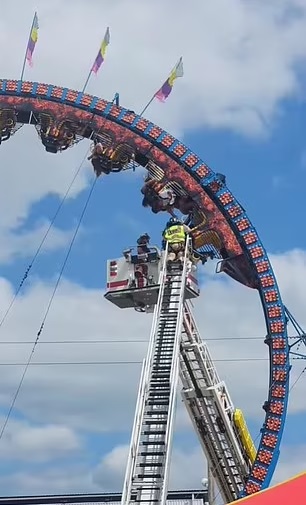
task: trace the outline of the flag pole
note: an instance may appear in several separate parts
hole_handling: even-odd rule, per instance
[[[83,88],[82,91],[84,93],[86,89],[90,79],[92,72],[92,67],[91,69],[86,80]]]
[[[148,102],[142,111],[141,110],[140,116],[142,116],[146,111],[154,100],[156,95],[155,93],[150,100]]]
[[[25,69],[27,57],[28,48],[29,44],[29,39],[28,41],[24,58],[23,65],[22,69],[21,74],[20,80],[22,81],[24,76]],[[31,35],[34,25],[35,17],[37,16],[37,12],[35,12],[34,15],[30,32],[29,37],[30,39]]]

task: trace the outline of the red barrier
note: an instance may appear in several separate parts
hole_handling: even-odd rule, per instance
[[[306,472],[298,475],[289,480],[268,489],[234,502],[235,504],[240,505],[305,505],[306,501]]]

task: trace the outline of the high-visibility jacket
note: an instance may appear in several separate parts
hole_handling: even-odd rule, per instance
[[[177,243],[184,242],[186,237],[186,233],[183,225],[174,225],[166,229],[163,235],[165,240],[169,243]]]

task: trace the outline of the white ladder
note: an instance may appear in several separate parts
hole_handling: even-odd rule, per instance
[[[160,288],[158,300],[154,313],[147,356],[143,365],[134,421],[122,498],[122,505],[139,504],[151,505],[156,504],[165,505],[168,489],[169,469],[177,391],[180,343],[183,321],[183,315],[189,248],[189,238],[187,238],[185,247],[184,260],[182,264],[174,262],[167,268],[167,247],[166,249],[160,279]]]

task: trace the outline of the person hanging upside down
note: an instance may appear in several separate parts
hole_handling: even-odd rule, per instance
[[[182,214],[187,215],[188,215],[193,212],[195,206],[192,198],[188,196],[178,196],[173,204],[175,208],[177,208]]]
[[[165,211],[169,213],[175,218],[175,214],[173,208],[176,198],[174,192],[170,189],[165,188],[165,182],[147,178],[144,185],[141,190],[142,194],[144,195],[142,203],[143,207],[151,207],[152,212],[156,214],[157,213]]]
[[[91,161],[95,172],[98,178],[102,173],[109,175],[112,169],[110,160],[106,153],[106,151],[109,156],[109,150],[100,142],[95,142],[91,154],[87,159]]]
[[[167,212],[174,217],[175,217],[175,212],[174,214],[173,206],[169,204],[166,200],[159,197],[160,196],[149,197],[149,199],[146,195],[143,199],[142,203],[143,207],[151,207],[152,213],[156,214],[160,212]]]
[[[188,226],[182,223],[176,218],[170,218],[166,225],[165,229],[163,233],[163,247],[165,248],[167,242],[168,244],[168,263],[173,263],[171,262],[177,261],[184,262],[184,253],[185,249],[186,239],[191,230]]]
[[[102,143],[101,142],[98,142],[94,143],[91,155],[86,159],[91,160],[92,158],[100,156],[104,154],[104,151],[105,149]]]
[[[174,193],[171,189],[167,189],[163,188],[158,194],[159,197],[163,203],[163,207],[171,206],[172,207],[174,205],[176,197]]]

